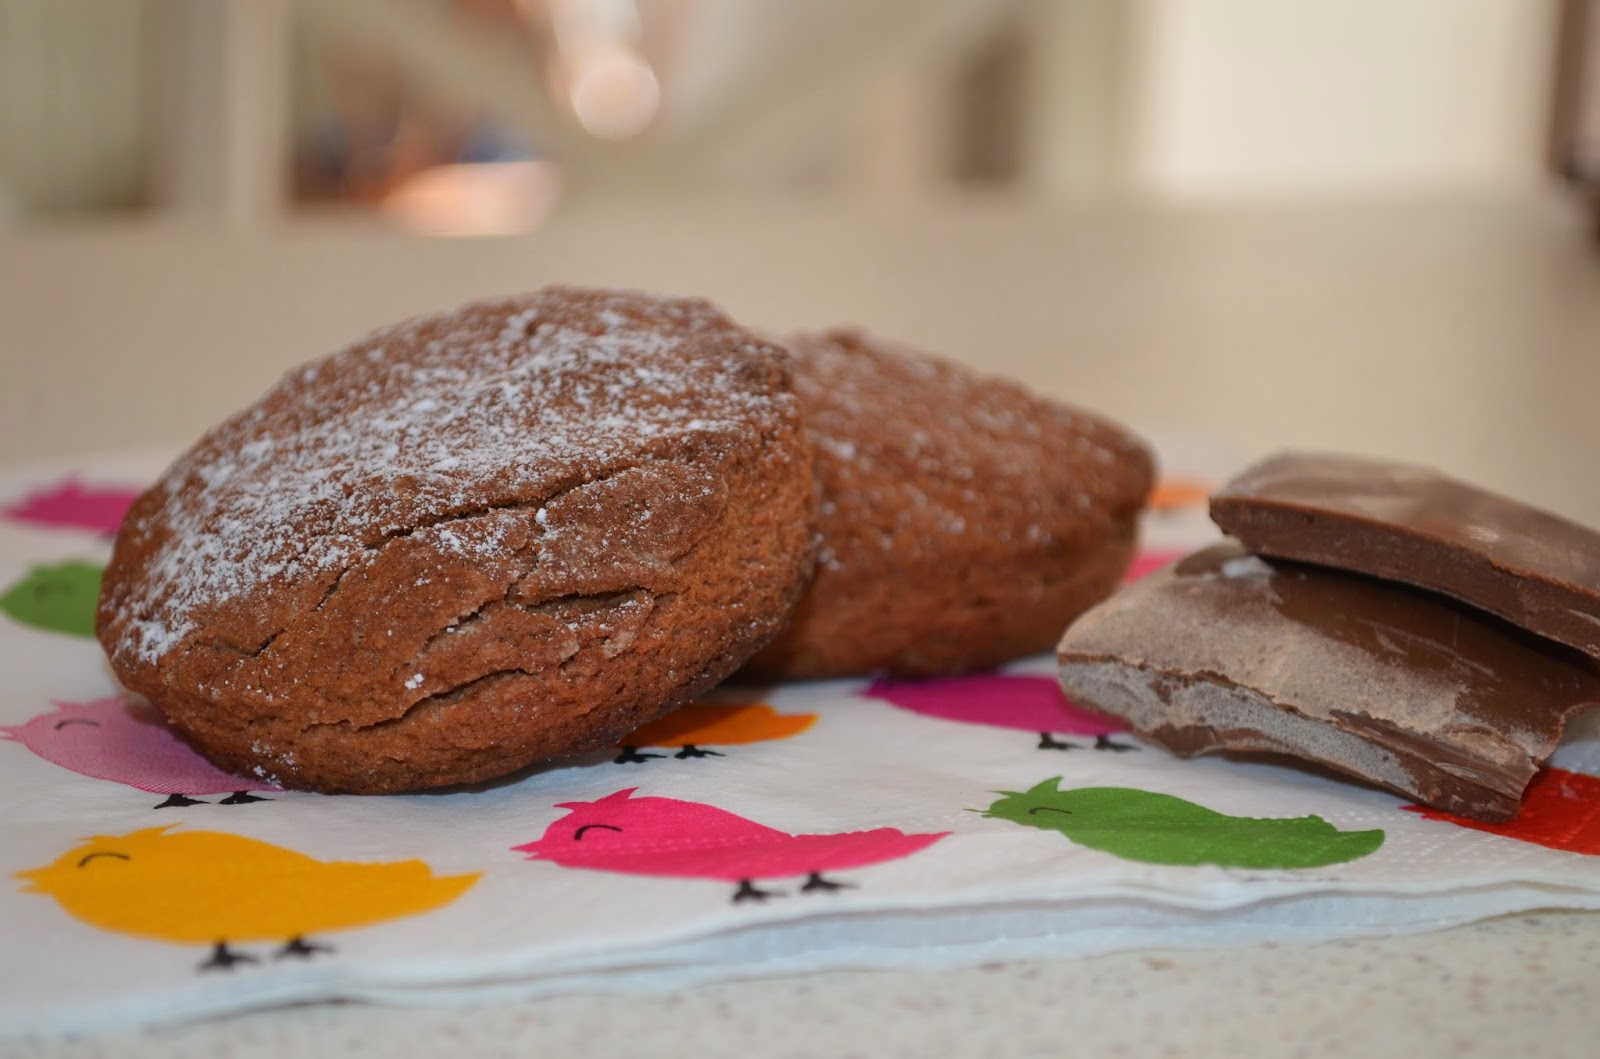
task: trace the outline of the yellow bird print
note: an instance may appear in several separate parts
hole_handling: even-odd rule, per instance
[[[69,915],[98,928],[178,944],[210,944],[213,951],[199,969],[230,968],[234,963],[258,961],[229,947],[244,942],[281,942],[274,958],[305,957],[332,949],[307,941],[308,936],[369,925],[434,910],[456,899],[478,880],[480,873],[439,877],[421,860],[374,863],[326,861],[240,835],[208,831],[172,831],[173,824],[114,836],[97,836],[66,852],[49,865],[15,874],[29,884],[23,891],[51,895]]]

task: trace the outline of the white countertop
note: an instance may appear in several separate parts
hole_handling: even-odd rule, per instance
[[[920,1059],[936,1056],[1248,1057],[1508,1057],[1587,1059],[1595,1054],[1600,916],[1551,915],[1498,920],[1441,933],[1319,945],[1130,953],[1069,962],[1022,961],[941,973],[842,972],[707,986],[663,996],[578,996],[468,1009],[383,1010],[353,1005],[328,1005],[271,1011],[172,1029],[64,1042],[0,1045],[0,1056],[70,1059],[232,1059],[236,1057],[439,1057],[483,1054],[534,1057],[869,1057]]]
[[[265,237],[130,225],[0,236],[0,449],[7,461],[150,442],[182,442],[255,397],[289,365],[329,352],[374,326],[482,296],[562,281],[622,285],[712,297],[745,323],[775,330],[856,322],[1021,380],[1145,427],[1184,428],[1256,451],[1288,444],[1362,449],[1431,462],[1571,515],[1600,523],[1600,490],[1591,489],[1588,453],[1600,439],[1591,405],[1600,387],[1600,258],[1564,199],[1373,204],[1175,212],[1044,213],[996,201],[883,210],[798,203],[577,204],[534,236],[430,241],[363,226],[297,225]]]
[[[284,370],[395,318],[555,281],[626,285],[710,296],[743,321],[775,331],[853,321],[1029,383],[1163,436],[1210,439],[1248,455],[1285,445],[1352,449],[1421,460],[1591,523],[1600,523],[1595,467],[1600,451],[1600,256],[1559,200],[1492,200],[1170,212],[1045,213],[999,202],[909,206],[886,212],[817,203],[579,203],[532,237],[428,241],[361,226],[297,225],[260,237],[138,224],[17,234],[0,243],[0,447],[5,463],[61,460],[76,453],[185,441],[254,396]],[[669,996],[560,998],[462,1011],[395,1011],[356,1006],[298,1008],[119,1038],[0,1044],[0,1055],[437,1055],[481,1051],[549,1055],[1386,1055],[1593,1055],[1600,1024],[1600,917],[1552,913],[1424,935],[1315,946],[1126,954],[1062,963],[1026,962],[947,973],[836,973],[700,988]]]

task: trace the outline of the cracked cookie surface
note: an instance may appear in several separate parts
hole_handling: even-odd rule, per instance
[[[545,759],[601,748],[722,680],[782,627],[810,570],[814,490],[785,352],[736,326],[708,303],[612,292],[554,288],[399,324],[290,374],[256,404],[211,431],[136,502],[122,528],[104,580],[96,629],[116,672],[221,766],[303,789],[375,793],[481,781]]]

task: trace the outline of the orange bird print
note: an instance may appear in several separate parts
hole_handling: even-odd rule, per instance
[[[809,729],[817,719],[815,714],[782,714],[766,703],[693,703],[641,727],[628,736],[618,748],[623,752],[615,759],[615,763],[639,763],[667,755],[642,753],[640,747],[679,748],[674,757],[682,759],[724,755],[705,746],[730,746],[790,738]]]

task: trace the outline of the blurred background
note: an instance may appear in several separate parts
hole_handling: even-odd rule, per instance
[[[397,319],[560,281],[709,297],[741,322],[773,334],[850,322],[1119,418],[1181,454],[1219,445],[1217,464],[1286,446],[1365,451],[1430,463],[1600,525],[1591,454],[1600,451],[1600,194],[1600,0],[0,0],[0,459],[11,462],[183,443],[253,399],[286,370]]]
[[[1591,198],[1600,152],[1600,12],[1587,0],[740,0],[0,0],[0,227],[74,223],[134,214],[258,227],[305,215],[360,217],[419,231],[458,234],[528,232],[577,200],[683,192],[900,199],[962,191],[1048,201],[1202,202],[1399,193],[1433,195],[1558,184]]]

